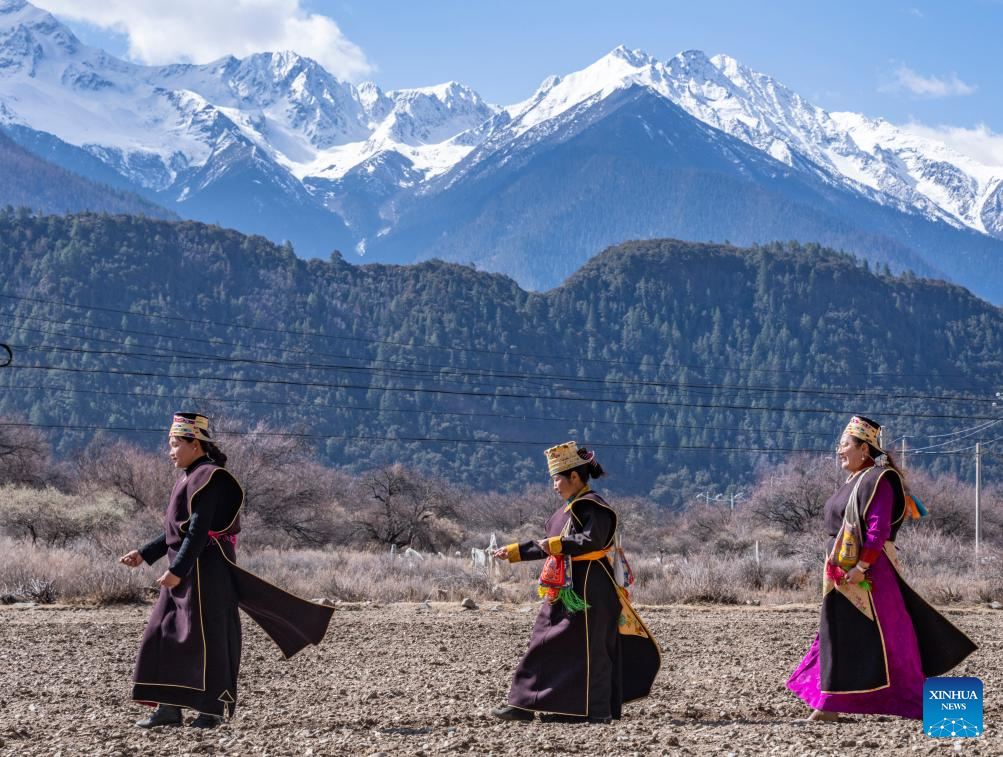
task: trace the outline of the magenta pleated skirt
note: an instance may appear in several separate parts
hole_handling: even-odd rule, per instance
[[[850,694],[821,692],[819,681],[819,638],[817,634],[808,652],[787,682],[787,687],[811,707],[822,711],[862,714],[883,714],[922,719],[924,677],[918,644],[911,618],[906,610],[895,571],[886,555],[883,552],[868,572],[876,618],[884,638],[889,677],[888,687],[871,692]]]

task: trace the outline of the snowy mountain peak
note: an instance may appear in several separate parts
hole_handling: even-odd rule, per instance
[[[1003,237],[1003,171],[958,154],[932,139],[860,114],[826,112],[779,82],[726,55],[686,49],[664,62],[622,44],[580,71],[547,77],[528,99],[501,109],[484,101],[476,91],[456,81],[385,92],[373,82],[354,86],[333,76],[318,63],[291,50],[258,53],[242,58],[227,56],[208,63],[142,67],[83,44],[51,14],[23,0],[0,0],[0,122],[45,132],[92,155],[141,186],[162,191],[189,191],[191,172],[201,172],[199,181],[225,174],[225,155],[249,155],[268,164],[270,175],[283,176],[284,188],[306,181],[307,186],[331,185],[359,166],[384,166],[400,187],[413,187],[453,168],[476,148],[497,149],[540,125],[556,131],[567,117],[628,87],[640,87],[677,105],[693,117],[827,183],[848,188],[880,203]]]
[[[654,62],[654,59],[645,52],[639,49],[632,50],[623,45],[619,45],[610,52],[606,57],[611,57],[619,59],[636,68],[640,68]]]
[[[677,104],[694,117],[761,150],[780,162],[817,174],[826,183],[844,185],[876,201],[956,225],[1000,235],[1003,219],[998,217],[1001,171],[959,155],[932,140],[921,140],[888,123],[852,114],[832,115],[768,75],[761,74],[724,53],[710,57],[701,50],[685,50],[663,63],[642,51],[620,46],[585,69],[545,80],[530,99],[506,108],[516,135],[557,118],[591,99],[602,99],[627,86],[640,86]]]
[[[723,54],[717,54],[708,59],[713,65],[726,76],[733,80],[744,75],[744,72],[751,70],[744,66],[738,60],[730,56]]]
[[[14,65],[20,61],[26,61],[34,74],[34,67],[44,58],[76,55],[83,47],[78,38],[51,14],[22,0],[0,0],[0,73],[22,67]]]
[[[47,25],[56,22],[54,17],[49,13],[23,0],[0,0],[0,29],[17,25],[34,26],[38,24]]]

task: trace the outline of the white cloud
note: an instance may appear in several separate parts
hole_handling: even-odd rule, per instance
[[[879,88],[881,91],[888,92],[906,91],[919,97],[934,98],[969,95],[977,91],[977,87],[964,82],[954,72],[947,77],[923,76],[905,65],[900,65],[893,73],[895,79]]]
[[[152,64],[179,62],[207,62],[229,54],[241,57],[258,52],[291,50],[316,60],[338,78],[356,81],[371,74],[375,69],[358,46],[346,38],[334,20],[327,16],[306,11],[297,0],[105,0],[84,3],[79,0],[42,0],[45,9],[66,19],[80,21],[125,35],[128,39],[130,56],[136,60]]]
[[[972,128],[943,125],[931,126],[914,121],[899,127],[918,136],[936,140],[946,144],[958,152],[986,165],[1003,170],[1003,133],[994,132],[984,124],[979,124]]]

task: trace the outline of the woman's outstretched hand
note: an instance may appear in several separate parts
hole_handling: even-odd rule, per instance
[[[508,560],[508,550],[506,546],[501,548],[497,549],[491,554],[494,559]]]
[[[120,563],[129,567],[137,567],[144,561],[138,550],[132,550],[118,559]]]

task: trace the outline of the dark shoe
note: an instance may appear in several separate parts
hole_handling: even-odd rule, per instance
[[[600,717],[598,716],[588,716],[586,719],[588,723],[601,724],[609,724],[613,721],[611,716]]]
[[[191,728],[210,729],[219,726],[223,721],[222,717],[204,713],[200,713],[190,724]]]
[[[182,722],[181,708],[167,705],[161,705],[147,718],[136,722],[135,725],[141,728],[150,728],[164,726],[180,726]]]
[[[531,711],[523,710],[512,706],[496,707],[491,710],[491,715],[503,720],[514,721],[532,721],[534,718],[534,713]]]
[[[540,718],[541,722],[548,723],[581,723],[585,721],[584,717],[551,713],[541,713]]]

